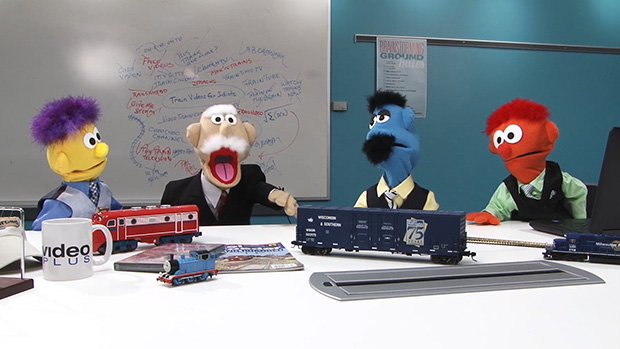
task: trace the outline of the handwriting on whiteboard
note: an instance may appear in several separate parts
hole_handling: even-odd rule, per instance
[[[232,104],[236,106],[243,121],[251,122],[257,130],[257,137],[248,161],[259,164],[266,174],[280,171],[277,158],[298,140],[300,124],[297,111],[303,98],[303,81],[299,68],[294,68],[295,62],[289,62],[287,54],[276,46],[269,47],[244,40],[240,42],[228,42],[208,32],[202,36],[190,36],[175,34],[167,38],[155,38],[151,41],[139,43],[135,48],[135,55],[129,62],[115,62],[119,79],[127,89],[125,106],[127,127],[134,131],[129,151],[132,164],[144,171],[145,180],[152,183],[171,180],[198,173],[200,169],[200,164],[185,136],[187,126],[198,121],[202,112],[208,107],[215,104]]]

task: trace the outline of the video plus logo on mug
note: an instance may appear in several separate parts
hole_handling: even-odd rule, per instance
[[[75,280],[93,276],[93,265],[100,265],[105,263],[111,255],[113,243],[110,232],[107,227],[100,225],[92,225],[91,219],[83,218],[60,218],[42,221],[43,273],[46,280]],[[102,230],[106,238],[106,250],[102,258],[93,258],[92,251],[92,233],[97,230]]]
[[[91,263],[91,252],[89,244],[85,244],[80,247],[76,246],[71,246],[67,248],[63,242],[60,246],[53,247],[51,246],[43,246],[43,263],[51,262],[55,266],[62,266],[65,262],[69,265],[77,265],[80,263]]]

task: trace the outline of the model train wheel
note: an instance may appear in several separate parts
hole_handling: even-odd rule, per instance
[[[326,255],[330,253],[332,249],[330,248],[317,248],[316,254],[319,255]]]
[[[545,259],[556,260],[577,261],[584,261],[587,259],[587,255],[569,253],[563,252],[552,251],[552,252],[545,254]]]
[[[138,245],[138,241],[136,240],[129,240],[128,242],[127,240],[126,251],[130,252],[135,250],[136,249]]]
[[[180,278],[176,278],[172,280],[173,285],[177,286],[180,285],[184,284],[185,280]]]
[[[102,255],[105,254],[106,247],[106,243],[101,244],[97,250],[98,253]]]
[[[204,280],[208,279],[209,275],[208,273],[204,273],[199,276],[199,281],[206,281]]]
[[[301,250],[304,254],[311,254],[311,255],[315,254],[315,248],[307,246],[303,246],[302,245]]]
[[[451,265],[455,265],[459,263],[462,259],[462,256],[449,256],[431,255],[431,260],[433,263]]]

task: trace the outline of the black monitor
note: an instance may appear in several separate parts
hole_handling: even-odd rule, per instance
[[[601,169],[597,192],[595,197],[590,226],[590,232],[598,234],[609,234],[620,235],[620,127],[615,127],[610,131]]]

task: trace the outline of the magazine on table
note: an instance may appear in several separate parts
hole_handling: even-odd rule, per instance
[[[279,242],[262,244],[216,244],[194,243],[171,243],[153,247],[113,263],[116,271],[163,272],[163,263],[172,257],[179,258],[183,253],[188,257],[190,251],[206,250],[216,254],[216,269],[221,273],[301,270],[305,267]]]

